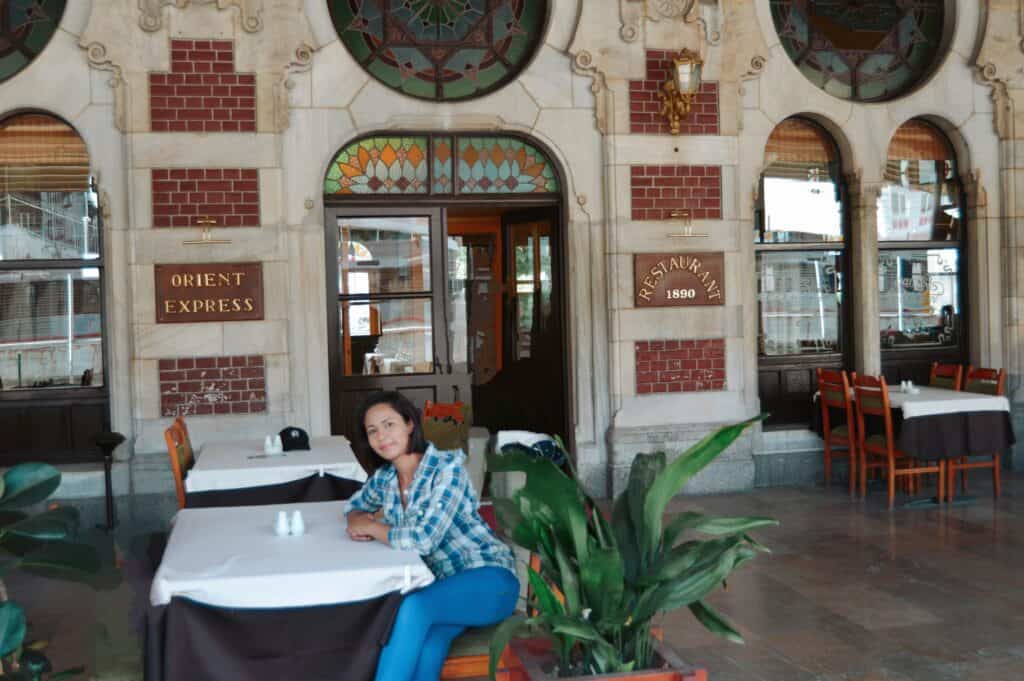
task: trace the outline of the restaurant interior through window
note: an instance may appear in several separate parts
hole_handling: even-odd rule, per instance
[[[70,461],[91,455],[93,437],[110,426],[104,365],[101,231],[96,188],[90,175],[88,154],[84,142],[70,125],[50,115],[28,112],[0,120],[0,433],[0,466],[26,460]]]
[[[939,129],[927,122],[914,119],[903,124],[894,135],[888,149],[884,183],[877,202],[877,224],[879,251],[878,280],[882,370],[889,383],[906,380],[927,384],[932,362],[962,364],[967,358],[966,326],[962,317],[964,228],[962,187],[950,143]]]
[[[763,411],[771,413],[765,427],[809,424],[816,368],[842,368],[850,354],[848,310],[844,302],[844,272],[849,271],[845,235],[847,221],[838,150],[830,135],[812,120],[796,117],[783,121],[772,132],[767,143],[755,223],[755,240],[758,316],[759,394]]]

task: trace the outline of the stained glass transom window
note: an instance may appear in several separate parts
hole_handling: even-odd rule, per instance
[[[541,42],[548,11],[548,0],[329,0],[329,8],[335,28],[341,40],[359,64],[385,85],[415,97],[434,100],[458,100],[484,95],[506,84],[526,65]]]
[[[428,187],[427,137],[373,137],[363,139],[348,146],[336,157],[329,168],[325,185],[325,194],[426,194]]]
[[[818,87],[839,98],[860,101],[881,101],[903,94],[927,77],[943,53],[943,39],[947,21],[946,0],[771,0],[771,10],[774,23],[784,49],[802,73]]]
[[[460,193],[511,193],[558,192],[558,185],[551,163],[536,149],[521,139],[500,137],[463,137],[458,140],[458,188]]]
[[[561,189],[554,165],[544,152],[523,139],[505,136],[436,135],[431,136],[368,137],[347,145],[330,164],[325,181],[325,195],[430,194],[502,194],[557,193]]]
[[[15,75],[29,64],[45,47],[56,30],[64,10],[66,0],[6,0],[0,3],[0,83]]]

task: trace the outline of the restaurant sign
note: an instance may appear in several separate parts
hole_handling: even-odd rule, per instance
[[[263,320],[264,316],[264,300],[261,263],[219,263],[215,264],[168,264],[155,266],[156,316],[157,323],[168,323]]]
[[[681,253],[635,254],[634,259],[635,289],[635,307],[694,306],[725,305],[723,276],[724,270],[724,252],[707,253]]]

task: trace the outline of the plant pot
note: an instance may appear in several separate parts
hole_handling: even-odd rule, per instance
[[[510,644],[519,664],[519,675],[517,681],[612,681],[619,680],[642,681],[708,681],[707,670],[695,668],[685,663],[681,659],[669,645],[656,639],[652,640],[657,668],[652,669],[584,676],[558,677],[553,670],[556,664],[556,658],[551,648],[550,639],[516,639]]]

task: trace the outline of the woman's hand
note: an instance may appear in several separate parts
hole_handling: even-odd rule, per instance
[[[389,527],[385,524],[376,519],[378,514],[356,511],[352,511],[347,517],[348,522],[347,531],[351,539],[358,541],[368,541],[376,539],[384,543],[389,542],[387,538]]]

